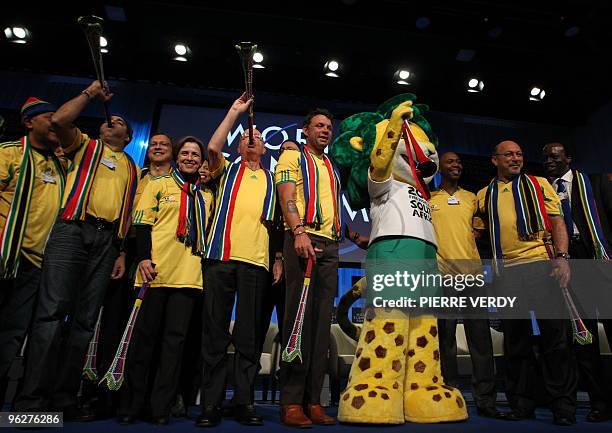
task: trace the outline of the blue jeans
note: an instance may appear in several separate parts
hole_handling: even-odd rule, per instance
[[[43,264],[38,304],[34,316],[27,352],[23,387],[15,402],[15,410],[22,411],[50,408],[52,402],[54,408],[60,409],[76,404],[87,347],[92,336],[97,318],[118,252],[113,243],[115,232],[114,227],[103,227],[90,221],[66,221],[58,220],[53,227],[46,248]]]

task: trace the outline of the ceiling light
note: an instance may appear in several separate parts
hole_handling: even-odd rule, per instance
[[[182,43],[177,43],[174,47],[174,51],[176,55],[173,59],[173,60],[182,62],[186,62],[191,54],[191,50],[190,49],[186,44]]]
[[[265,67],[262,62],[263,62],[264,58],[263,54],[260,52],[255,52],[253,55],[253,62],[254,60],[253,68],[263,69]]]
[[[16,26],[14,27],[9,27],[5,28],[4,32],[7,39],[11,42],[19,44],[26,44],[31,37],[31,34],[27,28],[23,27]]]
[[[577,36],[580,32],[580,27],[576,26],[571,26],[565,29],[564,35],[567,37],[573,37]]]
[[[404,69],[398,69],[394,74],[394,75],[393,79],[395,83],[402,85],[410,85],[411,83],[411,78],[414,76],[408,70]]]
[[[427,17],[424,16],[417,18],[415,24],[418,30],[423,30],[430,26],[431,22],[431,19]]]
[[[101,53],[107,53],[109,52],[108,45],[108,41],[104,36],[100,36],[100,49]]]
[[[540,87],[535,86],[531,89],[530,93],[529,100],[538,102],[542,101],[546,94],[545,90],[540,88]]]
[[[339,72],[341,67],[339,62],[335,60],[331,60],[327,62],[326,62],[324,66],[325,74],[327,76],[336,78],[340,76]]]
[[[484,87],[484,83],[483,81],[478,79],[479,78],[470,78],[468,82],[468,86],[467,91],[471,93],[478,93],[482,91]]]

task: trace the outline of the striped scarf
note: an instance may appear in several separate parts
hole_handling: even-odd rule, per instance
[[[176,235],[179,241],[192,248],[193,255],[200,255],[204,253],[206,249],[205,220],[205,204],[201,189],[201,184],[199,176],[195,184],[186,181],[180,171],[175,166],[171,171],[171,175],[174,180],[181,191],[181,196],[178,223],[176,231]]]
[[[104,149],[104,145],[101,140],[92,140],[88,142],[80,163],[78,167],[73,187],[68,196],[66,204],[61,212],[60,216],[62,220],[84,220],[86,214],[87,204],[96,173],[101,161]],[[131,220],[131,211],[136,190],[138,177],[136,165],[130,156],[124,152],[128,162],[128,181],[122,199],[122,206],[119,220],[118,237],[121,239],[125,239]]]
[[[534,176],[521,174],[512,180],[512,190],[517,218],[517,228],[519,239],[524,240],[532,239],[538,232],[552,230],[551,222],[546,211],[543,193],[538,181]],[[499,265],[503,256],[501,245],[501,232],[498,209],[498,181],[495,177],[488,186],[485,201],[485,211],[488,215],[488,222],[495,269],[499,271]]]
[[[319,175],[318,168],[313,156],[306,145],[304,147],[300,161],[303,184],[305,207],[305,214],[303,220],[305,224],[319,230],[323,222],[323,217],[321,207],[319,190]],[[341,210],[340,197],[341,185],[339,173],[328,157],[323,152],[322,157],[329,176],[331,194],[333,198],[334,218],[332,229],[332,234],[335,239],[341,239]]]
[[[595,201],[592,190],[589,178],[575,169],[574,174],[578,188],[581,208],[585,217],[589,230],[589,234],[593,243],[596,259],[610,259],[612,252],[608,243],[604,236]]]
[[[22,156],[19,174],[16,181],[15,190],[12,201],[0,239],[0,278],[16,278],[19,264],[21,247],[25,231],[30,204],[32,198],[35,182],[36,170],[32,147],[28,136],[23,136],[20,141],[22,148]],[[55,170],[58,174],[59,187],[58,191],[60,204],[61,203],[65,180],[65,171],[56,156],[52,154],[51,158],[55,166]]]
[[[225,261],[230,259],[231,251],[231,230],[237,195],[245,172],[247,169],[246,162],[243,161],[238,163],[233,163],[225,168],[226,173],[217,192],[220,196],[212,225],[206,257],[208,259],[213,259]],[[260,219],[262,223],[267,222],[272,222],[274,214],[275,204],[275,190],[273,176],[269,171],[261,167],[266,177],[267,187],[261,215]]]

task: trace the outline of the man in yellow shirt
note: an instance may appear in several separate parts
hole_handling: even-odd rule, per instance
[[[266,152],[260,132],[254,129],[252,142],[247,131],[241,138],[238,149],[241,161],[232,163],[226,160],[221,151],[231,129],[240,116],[246,111],[252,102],[244,95],[235,101],[208,143],[208,161],[212,179],[218,183],[214,217],[209,231],[204,272],[203,328],[202,337],[203,370],[202,393],[202,412],[196,421],[196,426],[209,427],[217,425],[221,420],[220,404],[224,400],[227,372],[227,348],[232,340],[236,350],[233,367],[234,383],[234,418],[243,425],[263,425],[263,420],[254,408],[252,391],[259,364],[261,345],[260,327],[264,295],[268,285],[269,253],[269,238],[268,227],[272,222],[274,207],[274,183],[271,173],[261,165],[261,156]],[[237,295],[235,322],[231,337],[229,332],[234,296]]]
[[[494,270],[499,274],[495,281],[495,287],[501,296],[516,295],[517,308],[502,319],[506,365],[506,394],[512,410],[505,418],[511,421],[532,418],[535,410],[536,360],[532,345],[532,323],[529,319],[529,310],[535,310],[540,335],[539,350],[545,388],[550,396],[555,425],[572,425],[575,421],[576,402],[573,395],[576,379],[570,348],[569,333],[569,322],[564,316],[565,308],[561,291],[570,281],[570,269],[567,261],[568,237],[558,197],[550,184],[543,178],[522,174],[523,153],[519,145],[512,141],[504,141],[495,146],[491,162],[497,167],[497,175],[488,186],[480,190],[477,195],[479,209],[488,228],[491,240]],[[545,240],[551,236],[556,258],[550,259]]]
[[[283,322],[282,348],[287,347],[295,324],[299,321],[300,300],[307,258],[315,259],[307,302],[297,341],[301,341],[301,360],[289,360],[281,363],[280,384],[281,421],[287,426],[307,427],[313,424],[334,424],[336,420],[326,415],[320,403],[320,396],[327,367],[327,353],[329,344],[332,309],[337,290],[338,249],[340,236],[340,183],[337,171],[324,152],[332,137],[332,115],[327,110],[317,109],[307,115],[303,127],[307,142],[301,152],[284,152],[277,163],[275,176],[286,228],[283,253],[285,261],[286,289],[285,313]]]
[[[44,247],[54,219],[59,210],[65,179],[64,169],[54,153],[54,148],[58,146],[58,139],[51,125],[51,117],[56,109],[52,104],[35,98],[29,98],[21,108],[22,122],[28,134],[17,141],[0,143],[0,384],[4,381],[11,365],[22,344],[32,317],[39,285]]]
[[[130,314],[136,295],[134,288],[135,274],[129,271],[137,268],[135,261],[136,247],[136,235],[132,226],[123,247],[125,254],[125,273],[122,279],[112,279],[106,291],[99,327],[99,334],[95,354],[95,364],[96,372],[100,377],[107,371],[112,362]],[[170,173],[173,154],[172,139],[167,133],[158,132],[152,134],[149,138],[145,161],[145,166],[141,171],[132,209],[136,208],[142,192],[151,179]],[[106,388],[98,386],[98,380],[83,381],[83,389],[81,395],[81,402],[85,402],[89,399],[97,400],[96,413],[102,416],[114,412],[115,402],[120,399],[117,393]]]
[[[437,257],[440,270],[445,274],[474,274],[482,272],[480,258],[476,245],[474,227],[482,224],[476,224],[477,203],[475,194],[460,187],[458,183],[462,173],[463,167],[460,157],[454,152],[446,152],[439,157],[439,170],[441,174],[441,184],[439,189],[431,194],[430,202],[432,219],[438,243]],[[495,408],[496,395],[492,344],[488,318],[464,318],[463,322],[472,362],[472,387],[478,415],[486,417],[500,418],[504,415]],[[438,319],[442,372],[447,384],[456,387],[458,377],[457,364],[456,317]],[[460,292],[452,292],[448,296],[458,295]],[[474,295],[474,291],[465,295]]]
[[[45,253],[38,302],[30,335],[23,387],[15,403],[15,409],[19,411],[56,409],[64,412],[64,420],[91,420],[94,416],[78,408],[77,399],[85,355],[110,278],[120,278],[124,271],[124,256],[118,248],[128,229],[131,217],[131,209],[138,177],[138,168],[123,149],[130,142],[132,132],[126,119],[113,115],[110,127],[105,121],[100,128],[100,140],[91,139],[72,124],[92,99],[109,100],[112,96],[105,91],[99,82],[94,81],[86,90],[60,107],[52,118],[52,124],[66,155],[72,162],[67,178],[60,215],[51,232]],[[60,338],[65,330],[65,339]]]

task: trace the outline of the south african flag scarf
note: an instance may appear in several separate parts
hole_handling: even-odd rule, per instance
[[[522,174],[512,180],[512,191],[517,219],[517,228],[519,239],[524,240],[532,239],[539,232],[552,230],[551,223],[545,208],[544,196],[540,185],[534,176]],[[488,186],[485,199],[485,212],[488,217],[488,222],[495,269],[498,274],[503,255],[501,245],[500,227],[498,209],[498,181],[495,177]]]
[[[24,136],[20,141],[22,148],[22,156],[19,173],[16,181],[15,190],[5,224],[0,237],[0,278],[14,278],[17,273],[19,264],[21,247],[25,231],[30,204],[32,198],[35,182],[36,173],[35,160],[32,147],[28,137]],[[58,192],[60,204],[61,203],[65,179],[65,172],[58,159],[53,154],[51,158],[55,166],[59,184]]]
[[[303,220],[305,224],[318,230],[321,226],[323,222],[323,217],[321,207],[319,190],[319,173],[317,165],[314,159],[318,156],[312,155],[307,146],[305,146],[301,153],[300,163],[303,180],[303,185],[305,205],[305,214]],[[340,239],[341,235],[341,208],[340,197],[341,185],[339,173],[328,157],[323,153],[321,157],[323,160],[329,175],[331,195],[333,199],[334,219],[332,229],[332,234],[335,239]]]
[[[87,204],[96,173],[101,161],[104,149],[104,145],[101,140],[96,140],[92,139],[87,144],[80,162],[78,165],[75,180],[64,207],[60,214],[61,220],[84,220],[86,214]],[[136,165],[130,156],[126,152],[124,154],[128,162],[128,181],[122,199],[122,205],[119,219],[118,238],[125,239],[131,220],[131,212],[137,185],[138,173]]]
[[[225,261],[230,259],[231,252],[231,231],[233,218],[236,205],[236,199],[245,171],[249,169],[244,161],[235,163],[231,163],[225,168],[226,172],[222,180],[217,194],[219,194],[219,200],[209,237],[209,242],[205,258]],[[266,191],[260,220],[262,223],[267,222],[271,223],[273,219],[275,206],[275,188],[272,174],[267,170],[261,167],[266,178]]]
[[[199,176],[194,184],[185,180],[181,172],[174,166],[171,172],[171,176],[174,180],[181,191],[179,215],[176,232],[177,239],[186,245],[191,247],[193,255],[200,255],[204,253],[206,249],[205,219],[205,204],[201,189],[201,184]]]
[[[589,235],[593,244],[596,259],[610,259],[612,252],[608,243],[604,235],[597,209],[592,189],[589,178],[576,170],[574,173],[575,183],[578,187],[578,196],[580,199],[580,204],[588,226],[589,231]]]

